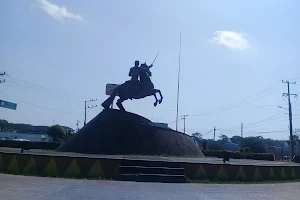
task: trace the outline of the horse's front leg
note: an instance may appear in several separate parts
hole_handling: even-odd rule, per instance
[[[112,105],[115,98],[115,95],[111,95],[111,96],[107,98],[109,99],[107,99],[101,104],[103,108],[104,106],[104,109],[110,109],[108,108]]]
[[[161,91],[157,89],[157,93],[159,93],[160,97],[159,104],[161,104],[163,100],[163,97]]]
[[[155,108],[156,107],[158,103],[158,100],[155,92],[153,95],[154,96],[156,101],[154,103]]]

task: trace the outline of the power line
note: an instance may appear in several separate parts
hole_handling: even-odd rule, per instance
[[[253,126],[252,127],[260,126],[263,125],[267,125],[281,122],[285,122],[288,120],[286,119],[282,120],[274,121],[268,123],[260,124]],[[295,119],[299,119],[299,117],[295,117],[297,118],[293,118]]]
[[[288,130],[278,130],[274,131],[267,131],[253,132],[243,132],[246,133],[256,133],[261,134],[268,133],[272,133],[285,132],[290,131]]]
[[[287,119],[281,120],[282,119],[288,117],[284,115],[284,111],[277,113],[266,118],[262,120],[255,122],[247,124],[244,124],[244,129],[250,129],[248,128],[264,125],[271,124],[285,121]],[[233,127],[218,128],[217,130],[221,131],[222,132],[236,132],[240,133],[240,131],[236,130],[241,126],[231,126]],[[298,116],[300,116],[300,114],[296,114],[298,115],[292,115],[296,118],[294,119],[299,119],[295,117]],[[298,107],[300,105],[299,103]]]
[[[278,119],[284,118],[286,116],[281,116],[285,113],[284,112],[280,112],[280,113],[273,115],[267,118],[260,121],[244,125],[246,126],[244,127],[252,127],[257,124],[260,124],[264,122],[272,121]]]
[[[169,124],[173,124],[182,120],[182,119],[177,120],[179,121],[175,120],[168,123]]]
[[[64,96],[75,99],[79,99],[88,98],[86,97],[77,95],[64,92],[56,90],[49,88],[33,83],[32,83],[28,81],[17,78],[7,74],[5,75],[13,82],[25,85],[29,87],[34,88],[41,90],[46,91],[52,94],[57,94],[61,96]]]
[[[204,113],[195,115],[189,115],[192,116],[205,116],[209,115],[216,114],[230,110],[241,107],[243,105],[248,104],[255,101],[267,96],[282,89],[283,87],[280,88],[274,91],[272,91],[262,96],[261,95],[267,92],[276,88],[279,84],[276,84],[271,87],[271,88],[269,87],[255,94],[245,98],[241,100],[223,107],[218,110]]]
[[[279,116],[279,115],[283,115],[284,111],[282,112],[280,112],[265,119],[255,122],[248,124],[244,124],[244,128],[252,127],[253,126],[257,124],[261,124],[261,123],[270,121],[278,119],[283,118],[283,116]],[[233,126],[229,127],[226,127],[218,129],[219,130],[220,130],[223,131],[221,130],[235,129],[239,128],[241,126]]]
[[[267,132],[256,133],[244,134],[247,135],[249,137],[253,136],[257,136],[257,135],[261,136],[262,135],[268,134],[271,135],[269,134],[283,133],[288,133],[288,129],[287,131],[275,131],[271,132],[273,131]]]
[[[34,87],[49,91],[56,93],[63,94],[63,95],[75,98],[86,98],[78,95],[77,95],[64,92],[56,90],[49,88],[33,83],[32,83],[28,81],[17,78],[7,74],[5,75],[9,77],[9,78],[24,84],[30,85]]]
[[[213,131],[215,130],[213,129],[201,135],[203,136],[208,134],[212,132]]]
[[[247,125],[246,129],[247,128],[252,127],[256,127],[258,126],[271,124],[283,121],[286,121],[284,120],[277,120],[280,119],[284,118],[284,116],[282,117],[280,117],[268,120],[261,122],[257,123],[259,122],[255,123],[251,124],[252,125]]]
[[[62,98],[69,99],[67,100],[79,101],[80,98],[74,97],[68,95],[62,94],[64,93],[55,92],[38,87],[28,84],[13,80],[9,80],[8,78],[7,82],[22,88],[29,89],[29,90],[43,94],[46,94],[52,96],[56,96]]]
[[[134,109],[132,110],[139,111],[145,111],[162,112],[176,112],[176,109],[159,109],[155,110],[151,109]],[[236,108],[242,109],[245,108],[254,108],[271,107],[277,107],[278,105],[278,104],[276,105],[265,105],[249,106],[241,106]],[[202,110],[209,110],[207,111],[211,110],[222,109],[222,107],[217,107],[219,108],[203,108],[187,109],[181,109],[181,111],[185,111],[185,112],[189,111]]]
[[[246,102],[248,101],[253,99],[251,98],[258,96],[275,88],[281,84],[279,83],[275,83],[277,84],[274,84],[258,92],[253,94],[238,101],[223,107],[223,109],[233,107],[231,106],[236,106],[238,103],[238,105],[242,103],[243,105],[246,100]]]
[[[243,131],[243,135],[259,134],[276,133],[286,132],[290,130],[275,130],[271,131],[245,131],[247,132]],[[224,131],[227,132],[231,132],[229,131]],[[222,132],[224,132],[223,130]]]
[[[67,114],[78,115],[83,113],[79,113],[71,112],[63,111],[55,109],[45,107],[31,103],[26,101],[20,100],[19,101],[19,102],[35,107],[40,108],[45,110],[57,112]],[[0,92],[2,94],[6,96],[11,96],[9,95],[8,95],[2,92]]]
[[[48,108],[34,104],[28,102],[21,100],[23,101],[19,101],[21,102],[35,107],[41,108],[46,110],[53,111],[61,113],[69,114],[76,115],[80,115],[83,113],[79,113],[69,112],[63,111],[50,108]]]
[[[271,124],[285,121],[285,118],[284,120],[280,120],[282,119],[287,117],[288,116],[284,116],[284,111],[282,112],[277,113],[274,115],[272,115],[262,120],[255,122],[247,124],[244,124],[244,129],[249,129],[249,128],[258,126]],[[222,132],[235,132],[240,133],[240,131],[235,129],[237,129],[241,126],[231,126],[233,127],[218,128],[217,130],[221,131]],[[170,124],[175,123],[175,121],[171,122],[170,123]],[[295,116],[300,116],[300,114],[296,115],[292,115]],[[295,119],[299,119],[297,118],[295,117]]]
[[[35,93],[35,94],[44,96],[45,95],[50,96],[52,98],[60,100],[63,98],[65,100],[69,101],[71,103],[79,104],[80,102],[78,100],[66,98],[62,96],[60,96],[53,94],[49,94],[41,92],[40,92],[37,90],[33,90],[27,89],[25,86],[25,88],[17,84],[14,84],[16,85],[10,83],[10,81],[7,81],[6,86],[12,87],[23,91]]]
[[[189,132],[197,132],[202,134],[203,131],[206,132],[210,129],[199,129],[195,128],[195,129],[186,128],[186,131]]]
[[[217,129],[218,131],[225,132],[239,132],[237,133],[241,132],[235,129]]]
[[[260,134],[275,133],[286,132],[290,130],[275,130],[273,131],[243,131],[243,135],[251,135],[251,133],[256,134]],[[227,131],[222,130],[221,132],[232,132],[229,130],[225,130]],[[284,121],[286,120],[281,120]],[[218,130],[220,130],[219,128]]]

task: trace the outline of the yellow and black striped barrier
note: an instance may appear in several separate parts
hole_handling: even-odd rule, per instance
[[[25,174],[45,176],[70,177],[93,178],[101,178],[110,179],[118,174],[120,162],[119,160],[107,159],[90,158],[82,157],[74,157],[51,155],[39,155],[7,153],[0,152],[0,171],[7,173],[18,174]]]
[[[224,180],[233,181],[257,181],[278,180],[287,180],[300,179],[300,166],[266,166],[244,165],[217,164],[211,164],[203,163],[205,164],[193,163],[185,163],[181,165],[184,169],[186,177],[190,179],[201,179],[205,178],[210,179]]]
[[[16,153],[0,152],[0,172],[15,174],[23,174],[43,176],[66,177],[91,178],[102,179],[112,179],[119,174],[119,168],[122,161],[121,159],[114,159],[90,157],[70,156],[66,156],[54,154],[47,155],[31,154],[22,154]],[[265,166],[243,165],[217,164],[199,163],[181,163],[182,168],[184,168],[185,176],[190,179],[211,179],[235,181],[237,180],[244,181],[255,181],[278,180],[285,180],[300,179],[300,166]]]

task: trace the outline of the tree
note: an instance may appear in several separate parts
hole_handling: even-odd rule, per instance
[[[54,125],[49,128],[47,132],[48,135],[52,137],[54,141],[59,141],[65,137],[66,135],[66,133],[63,127],[57,124],[58,125]]]
[[[192,138],[194,138],[194,139],[197,143],[200,148],[202,145],[203,140],[202,142],[203,138],[202,140],[202,133],[197,132],[192,134]]]
[[[225,143],[229,142],[229,140],[228,136],[227,136],[223,134],[222,134],[218,137],[220,138],[220,142],[223,144],[227,144]]]
[[[223,144],[219,141],[208,141],[208,150],[225,150],[225,148]]]
[[[8,125],[9,124],[7,120],[0,120],[0,127],[2,131],[5,127],[6,129]]]
[[[202,140],[202,133],[196,132],[197,133],[193,133],[192,136],[192,137],[197,138],[201,140]]]
[[[300,140],[300,139],[299,135],[294,134],[293,136],[294,140],[294,142],[299,142]]]
[[[71,130],[69,129],[70,130],[66,131],[65,130],[66,134],[62,139],[64,141],[68,140],[73,134]]]
[[[230,138],[231,142],[236,144],[240,144],[241,138],[241,136],[234,136]]]
[[[266,148],[264,144],[263,143],[263,138],[259,136],[257,137],[251,137],[243,138],[242,141],[242,145],[243,147],[247,147],[250,148],[251,152],[256,153],[266,153]]]
[[[268,139],[263,139],[263,143],[267,146],[275,146],[275,141],[273,139],[267,138]]]

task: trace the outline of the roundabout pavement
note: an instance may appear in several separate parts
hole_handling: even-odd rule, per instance
[[[66,179],[40,177],[22,176],[16,175],[0,174],[0,200],[74,200],[111,199],[134,200],[139,199],[148,200],[152,199],[177,200],[187,199],[191,200],[195,199],[208,200],[255,200],[268,200],[273,199],[298,200],[300,195],[300,183],[257,184],[192,184],[184,183],[180,184],[162,183],[151,183],[129,182],[109,181]]]

